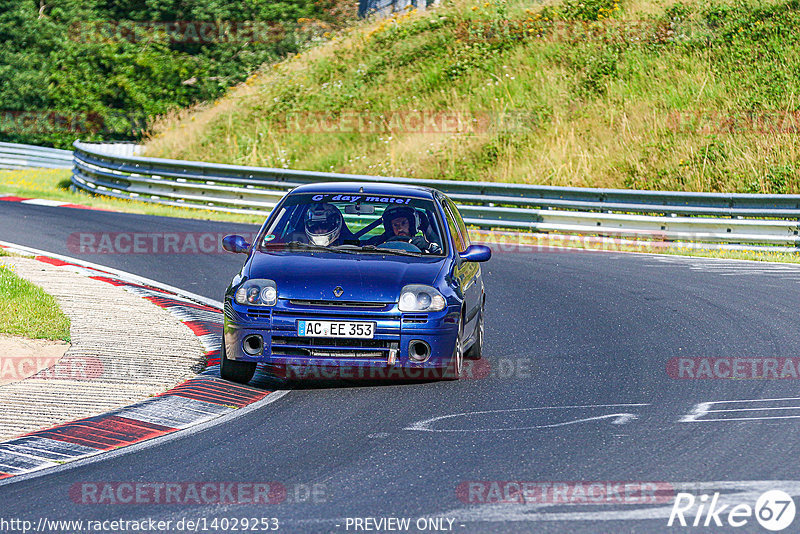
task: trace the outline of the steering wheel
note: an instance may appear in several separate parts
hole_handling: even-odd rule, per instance
[[[395,235],[386,239],[385,243],[391,242],[395,242],[399,241],[408,243],[411,241],[411,237],[409,236]]]
[[[418,247],[402,238],[405,236],[395,236],[394,235],[395,239],[390,239],[377,247],[379,248],[401,250],[418,253],[422,252]],[[396,239],[397,237],[402,239]]]

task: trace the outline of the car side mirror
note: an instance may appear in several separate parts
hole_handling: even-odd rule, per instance
[[[471,245],[463,252],[458,254],[462,261],[478,262],[487,262],[491,257],[492,253],[490,248],[484,245]]]
[[[229,235],[224,237],[222,241],[222,245],[225,250],[229,252],[236,253],[247,253],[249,250],[250,244],[247,243],[244,237],[237,235]]]

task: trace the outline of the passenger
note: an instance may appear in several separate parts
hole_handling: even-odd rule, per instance
[[[441,248],[439,244],[435,242],[429,242],[423,235],[417,235],[419,217],[415,209],[403,206],[397,206],[386,209],[382,216],[385,231],[382,235],[376,236],[368,240],[366,244],[378,245],[388,241],[405,241],[410,243],[424,252],[432,254],[441,254]]]

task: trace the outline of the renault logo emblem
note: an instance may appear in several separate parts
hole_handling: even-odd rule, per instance
[[[334,288],[333,292],[334,294],[337,298],[342,296],[343,292],[344,292],[342,287],[340,286],[338,286]]]

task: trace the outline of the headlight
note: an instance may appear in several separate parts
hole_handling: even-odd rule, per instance
[[[274,281],[266,279],[252,279],[246,281],[237,288],[234,299],[238,304],[247,305],[274,306],[277,302],[277,287]]]
[[[271,306],[275,304],[277,300],[277,289],[273,286],[266,286],[261,292],[261,299],[264,304]]]
[[[446,304],[445,298],[435,288],[425,285],[407,285],[402,289],[399,301],[399,309],[404,312],[421,312],[440,311],[444,309]]]

